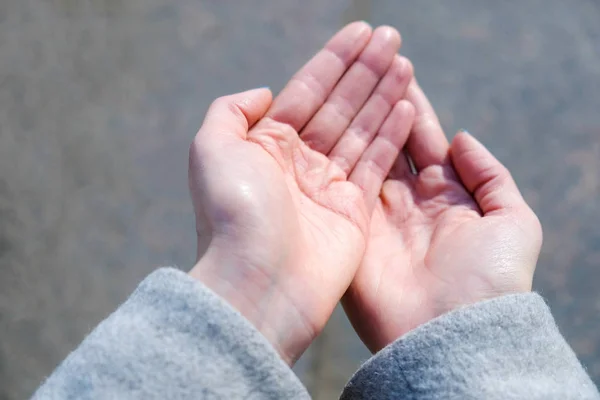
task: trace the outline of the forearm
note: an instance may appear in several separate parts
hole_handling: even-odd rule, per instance
[[[598,392],[573,352],[559,332],[548,308],[541,297],[535,294],[505,296],[460,309],[440,317],[414,330],[381,351],[360,368],[345,389],[341,399],[377,398],[430,399],[436,398],[455,399],[477,398],[496,399],[600,399]]]
[[[38,390],[33,398],[168,398],[172,399],[193,398],[308,398],[307,392],[291,370],[282,360],[260,333],[238,313],[203,285],[182,272],[172,269],[161,269],[148,277],[119,309],[97,327],[71,355],[67,358]]]

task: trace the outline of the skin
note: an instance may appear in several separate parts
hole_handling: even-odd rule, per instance
[[[217,99],[210,108],[202,126],[190,148],[189,184],[199,233],[207,229],[212,240],[190,273],[243,314],[267,339],[291,366],[321,331],[340,298],[360,337],[375,352],[411,329],[457,307],[502,294],[529,290],[541,241],[540,223],[521,197],[507,170],[474,138],[461,132],[450,146],[429,103],[414,80],[411,62],[396,54],[401,44],[399,33],[390,27],[372,28],[361,22],[348,25],[334,36],[316,56],[299,71],[273,101],[268,89],[259,89]],[[419,172],[413,176],[401,149],[408,151]]]
[[[406,140],[414,119],[414,107],[402,98],[412,78],[412,68],[407,60],[396,55],[400,45],[400,36],[393,28],[381,27],[373,31],[366,23],[354,23],[342,30],[304,67],[297,73],[273,102],[269,90],[260,89],[221,98],[213,103],[190,149],[189,181],[198,227],[209,227],[211,244],[190,273],[240,311],[276,348],[283,359],[292,364],[320,332],[354,276],[365,251],[369,229],[370,215],[382,185]],[[352,138],[353,152],[338,154],[344,169],[301,139],[318,140],[323,129],[336,136]]]
[[[542,243],[542,231],[538,218],[525,202],[509,172],[485,147],[464,130],[449,144],[432,107],[417,83],[413,80],[406,96],[416,108],[416,119],[406,146],[407,154],[413,161],[418,173],[413,175],[405,156],[399,158],[390,176],[385,182],[375,206],[367,249],[361,265],[343,301],[345,309],[358,334],[371,351],[376,352],[407,332],[434,318],[459,307],[506,294],[531,291],[533,275]]]

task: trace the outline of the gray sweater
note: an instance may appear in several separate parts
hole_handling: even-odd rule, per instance
[[[161,269],[150,275],[121,307],[97,327],[57,369],[35,393],[34,399],[298,399],[309,398],[307,391],[294,374],[257,330],[229,305],[199,282],[174,269]],[[542,298],[534,293],[506,296],[465,307],[435,319],[405,335],[372,357],[353,376],[340,396],[345,399],[600,399],[596,388],[559,332],[548,308]]]

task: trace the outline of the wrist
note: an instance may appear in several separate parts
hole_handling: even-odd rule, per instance
[[[305,350],[317,334],[305,322],[304,316],[290,300],[277,278],[277,274],[265,273],[265,269],[257,268],[242,260],[238,259],[229,252],[222,252],[211,247],[189,272],[190,276],[200,281],[234,308],[256,328],[271,344],[285,362],[292,366]],[[276,272],[278,268],[273,268],[266,271],[272,270]]]

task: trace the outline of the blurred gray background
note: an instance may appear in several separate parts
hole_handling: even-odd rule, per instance
[[[550,302],[560,327],[596,382],[600,382],[600,206],[600,2],[591,0],[457,1],[263,0],[0,0],[0,400],[26,398],[82,338],[127,296],[144,276],[162,264],[189,268],[195,257],[195,235],[186,179],[188,146],[211,100],[220,95],[266,85],[276,90],[345,22],[357,19],[396,26],[405,37],[402,52],[413,60],[417,75],[436,107],[449,134],[464,127],[483,141],[512,170],[526,197],[541,218],[545,229],[545,242],[534,285]],[[327,329],[296,367],[315,399],[335,398],[348,377],[368,354],[338,309]]]

